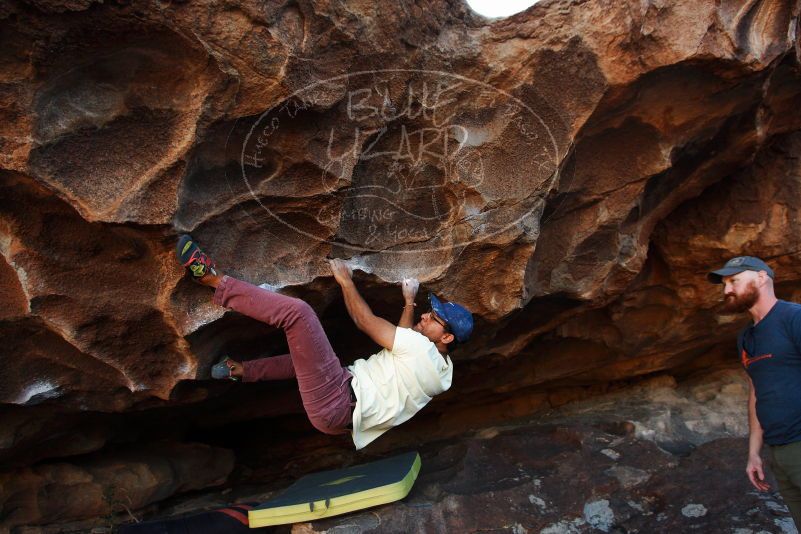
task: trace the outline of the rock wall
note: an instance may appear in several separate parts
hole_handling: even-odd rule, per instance
[[[121,509],[135,510],[167,498],[175,494],[222,484],[233,469],[234,455],[229,451],[200,445],[150,444],[137,450],[120,451],[90,459],[83,463],[51,463],[3,475],[0,479],[0,485],[3,489],[2,507],[5,512],[3,522],[6,527],[15,525],[60,522],[89,517],[110,516]]]
[[[345,257],[358,269],[357,280],[377,314],[399,316],[399,279],[416,275],[427,289],[468,306],[476,314],[476,335],[454,355],[457,371],[454,387],[409,426],[408,435],[378,447],[458,433],[468,427],[546,409],[605,390],[611,384],[661,372],[682,376],[732,361],[731,343],[742,318],[719,315],[720,289],[705,283],[704,272],[735,254],[761,255],[777,270],[780,297],[801,298],[801,114],[799,2],[786,0],[662,2],[546,0],[513,17],[491,22],[471,13],[463,2],[278,2],[9,0],[0,7],[0,337],[0,466],[7,472],[153,437],[180,441],[232,422],[261,419],[299,432],[314,447],[292,386],[236,388],[207,382],[210,365],[223,353],[249,358],[282,352],[281,333],[212,306],[208,291],[187,281],[171,254],[176,235],[191,231],[228,273],[308,300],[320,315],[343,362],[367,355],[375,348],[350,324],[324,258]],[[264,436],[263,447],[285,447],[279,439]]]

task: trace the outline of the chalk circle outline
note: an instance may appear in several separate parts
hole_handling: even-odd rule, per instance
[[[541,199],[548,195],[561,174],[559,163],[560,153],[558,144],[551,130],[542,118],[520,99],[504,90],[495,87],[485,82],[478,81],[461,75],[441,71],[422,69],[378,69],[344,74],[311,83],[287,96],[281,103],[263,112],[250,128],[243,141],[240,156],[240,168],[243,179],[251,196],[272,218],[296,232],[313,240],[357,252],[364,252],[398,254],[433,252],[469,246],[473,243],[480,242],[502,233],[523,221],[533,212],[533,208],[501,228],[495,231],[471,240],[429,248],[413,248],[405,250],[381,249],[372,249],[343,242],[329,240],[305,231],[284,220],[263,203],[251,186],[245,167],[246,148],[255,130],[268,115],[302,93],[308,93],[311,88],[344,79],[349,79],[354,77],[388,73],[406,73],[444,76],[473,84],[491,90],[512,100],[530,113],[538,122],[550,138],[554,156],[554,173]],[[415,245],[414,241],[405,245]],[[431,238],[437,237],[435,233]]]

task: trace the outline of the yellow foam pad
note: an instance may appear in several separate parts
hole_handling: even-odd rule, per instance
[[[308,475],[300,479],[279,495],[249,511],[249,524],[251,528],[317,520],[400,500],[408,495],[420,471],[421,460],[417,451],[347,468]]]

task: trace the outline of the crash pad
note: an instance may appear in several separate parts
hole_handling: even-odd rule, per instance
[[[280,494],[248,512],[250,528],[309,521],[334,516],[403,499],[410,491],[420,470],[421,462],[418,452],[410,452],[385,459],[341,469],[311,474],[303,477]]]

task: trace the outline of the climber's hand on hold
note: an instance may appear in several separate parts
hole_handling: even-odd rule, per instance
[[[330,259],[329,263],[332,273],[335,279],[340,286],[347,284],[352,283],[352,270],[342,259]]]
[[[415,278],[406,278],[402,280],[401,285],[403,295],[405,303],[410,304],[414,303],[415,298],[417,293],[419,289],[419,281]]]

